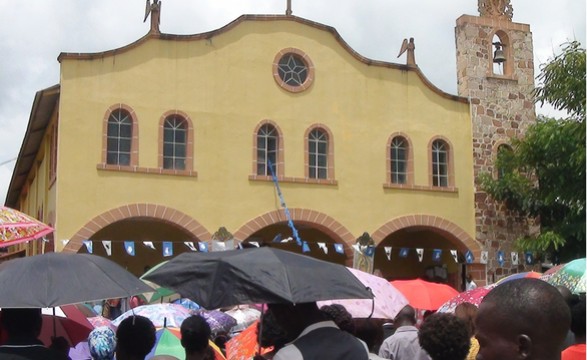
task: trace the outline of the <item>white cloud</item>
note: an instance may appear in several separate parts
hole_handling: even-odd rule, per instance
[[[59,78],[59,65],[56,59],[60,52],[99,52],[123,46],[136,40],[148,31],[149,23],[143,23],[145,1],[141,0],[107,0],[93,1],[63,0],[57,3],[40,0],[14,1],[0,0],[1,23],[0,31],[3,35],[0,47],[0,163],[16,156],[19,152],[35,93],[57,83]],[[377,60],[403,63],[405,58],[396,59],[403,38],[415,37],[416,61],[430,81],[444,91],[456,94],[456,74],[454,36],[455,21],[462,14],[477,15],[477,3],[473,0],[454,0],[441,2],[436,0],[326,0],[320,1],[292,0],[293,14],[334,27],[348,44],[363,56]],[[515,22],[530,23],[533,34],[536,66],[548,60],[563,41],[576,39],[585,44],[585,0],[512,0]],[[165,33],[192,34],[213,30],[223,26],[243,14],[285,14],[286,0],[162,0],[161,29]],[[4,199],[12,174],[13,162],[0,166],[0,200]]]

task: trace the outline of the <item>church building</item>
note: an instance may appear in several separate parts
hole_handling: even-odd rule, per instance
[[[406,61],[402,64],[368,59],[350,47],[334,28],[293,15],[288,7],[285,15],[243,15],[219,29],[195,35],[175,35],[160,31],[160,2],[156,1],[147,9],[151,24],[149,32],[129,45],[96,53],[60,53],[60,83],[36,93],[27,129],[8,192],[6,205],[30,214],[56,228],[50,238],[12,247],[11,252],[30,255],[47,251],[88,252],[110,258],[137,275],[160,262],[185,251],[218,251],[250,246],[273,246],[381,274],[389,280],[422,277],[446,282],[460,290],[469,272],[480,286],[532,266],[513,247],[513,239],[539,229],[538,225],[517,219],[495,203],[479,187],[477,176],[487,172],[500,176],[494,164],[498,151],[508,151],[510,138],[520,136],[535,119],[532,91],[534,87],[532,36],[528,25],[513,22],[510,1],[479,0],[479,15],[458,17],[455,29],[458,94],[448,94],[431,83],[417,65],[413,38],[401,45]]]

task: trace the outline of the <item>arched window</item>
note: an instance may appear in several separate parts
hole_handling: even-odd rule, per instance
[[[271,163],[277,176],[277,167],[279,143],[279,135],[275,127],[270,124],[263,124],[257,132],[257,175],[271,176],[272,174],[268,164]]]
[[[328,166],[329,144],[328,134],[322,129],[313,129],[308,136],[308,177],[314,179],[328,179]]]
[[[490,75],[508,76],[508,77],[512,75],[513,66],[512,51],[508,34],[502,30],[498,30],[493,35],[491,39],[490,60],[491,58],[490,67]]]
[[[409,145],[407,141],[404,137],[400,136],[395,136],[392,140],[390,144],[390,159],[389,157],[390,165],[390,180],[392,184],[406,184],[408,179],[408,165]]]
[[[512,172],[508,164],[509,163],[508,159],[513,155],[513,151],[510,146],[505,144],[498,145],[497,152],[496,166],[497,178],[499,179],[503,178],[507,173]]]
[[[176,115],[172,115],[165,118],[163,132],[163,169],[185,170],[186,167],[188,132],[188,125],[186,120],[180,116]]]
[[[448,144],[444,141],[440,140],[434,140],[431,147],[432,164],[432,186],[441,187],[449,187],[449,148]]]
[[[106,160],[107,164],[127,166],[131,165],[132,138],[133,138],[132,130],[133,126],[133,120],[129,112],[123,109],[115,109],[109,114],[107,129],[107,153]]]

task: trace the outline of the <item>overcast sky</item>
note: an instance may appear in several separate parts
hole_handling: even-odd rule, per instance
[[[22,142],[35,93],[59,82],[59,64],[56,59],[60,52],[100,52],[129,44],[148,32],[149,24],[143,22],[145,0],[62,0],[58,1],[36,0],[0,0],[0,32],[2,36],[0,43],[0,201],[3,205],[13,170]],[[319,0],[291,0],[294,15],[334,27],[348,44],[363,56],[376,60],[405,63],[405,58],[396,59],[403,38],[415,37],[416,61],[429,80],[441,89],[456,95],[456,64],[454,32],[455,20],[462,14],[477,15],[477,0]],[[577,39],[585,46],[585,0],[511,0],[514,10],[513,21],[530,24],[533,35],[536,67],[550,59],[564,41]],[[178,34],[194,34],[213,30],[223,26],[243,14],[285,14],[286,0],[162,0],[161,23],[160,28],[163,33]],[[555,116],[559,114],[548,109],[537,109],[539,113]]]

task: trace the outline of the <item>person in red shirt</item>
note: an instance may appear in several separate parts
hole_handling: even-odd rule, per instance
[[[561,360],[586,360],[586,304],[585,297],[571,308],[571,330],[575,336],[575,344],[570,346],[563,351],[561,355]]]

